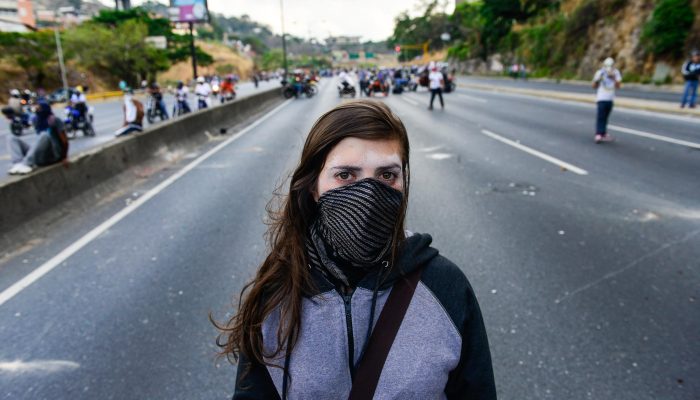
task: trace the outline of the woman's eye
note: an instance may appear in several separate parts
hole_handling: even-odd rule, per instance
[[[348,172],[341,172],[337,174],[336,177],[340,178],[342,180],[346,180],[350,178],[350,173]]]
[[[395,174],[392,172],[385,172],[381,175],[383,179],[387,180],[391,180],[395,178]]]

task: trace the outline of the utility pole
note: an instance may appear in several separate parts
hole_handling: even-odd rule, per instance
[[[281,18],[282,35],[283,55],[283,60],[284,78],[282,79],[286,80],[288,75],[287,55],[286,48],[286,36],[284,26],[284,17],[283,4],[283,0],[280,0]]]
[[[194,38],[193,26],[193,22],[189,22],[188,25],[189,25],[190,39],[190,46],[192,62],[193,72],[194,78],[196,81],[197,77],[197,69],[196,52]]]
[[[62,48],[59,31],[57,25],[54,29],[55,34],[55,38],[60,69],[63,87],[66,91],[68,87],[65,67]]]

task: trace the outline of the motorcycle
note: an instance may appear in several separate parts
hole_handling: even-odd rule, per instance
[[[71,139],[76,137],[78,131],[82,131],[84,136],[95,136],[96,133],[93,127],[93,121],[94,119],[92,107],[87,107],[83,104],[74,105],[68,105],[64,111],[65,115],[64,126],[65,124],[66,135]]]
[[[356,97],[356,91],[355,86],[346,81],[344,81],[339,84],[338,85],[338,93],[340,98],[341,98],[346,95],[350,95],[352,98]]]
[[[155,123],[157,117],[162,121],[168,119],[159,106],[159,102],[162,101],[162,94],[158,93],[153,95],[148,96],[147,100],[146,111],[147,109],[146,115],[149,125]]]
[[[370,82],[367,93],[368,97],[372,97],[372,93],[383,93],[385,97],[389,95],[390,85],[382,81],[376,77],[371,77]]]
[[[281,83],[283,87],[282,90],[282,94],[285,99],[289,99],[293,97],[296,97],[296,90],[294,86],[287,81],[282,79]]]
[[[236,97],[236,92],[234,91],[228,91],[221,94],[221,102],[222,104],[226,102],[233,101]]]
[[[31,127],[31,122],[33,118],[29,109],[21,114],[17,114],[12,108],[7,107],[2,109],[2,112],[9,121],[10,123],[10,130],[13,135],[18,136],[22,136],[24,129],[27,129]]]
[[[204,109],[208,108],[209,104],[208,101],[210,96],[202,94],[197,94],[198,102],[198,110]]]
[[[317,82],[317,80],[308,78],[303,81],[304,82],[302,86],[302,93],[304,94],[309,98],[313,97],[314,95],[318,93]]]
[[[456,89],[456,85],[453,80],[452,78],[448,77],[444,82],[444,91],[445,93],[449,93],[455,91]]]

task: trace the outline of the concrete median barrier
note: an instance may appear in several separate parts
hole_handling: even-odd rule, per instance
[[[208,141],[214,136],[263,112],[271,109],[283,101],[279,89],[272,89],[233,102],[166,121],[140,133],[111,141],[104,145],[73,156],[67,164],[59,164],[39,169],[26,176],[11,178],[0,184],[0,232],[5,240],[7,233],[21,224],[117,176],[125,171],[155,158],[170,154],[181,154],[185,151]]]

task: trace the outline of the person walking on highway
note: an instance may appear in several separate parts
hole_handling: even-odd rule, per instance
[[[691,53],[691,58],[682,65],[682,73],[685,80],[685,88],[681,103],[681,108],[683,108],[687,105],[691,108],[696,108],[696,103],[698,87],[698,82],[700,78],[700,50],[695,49]]]
[[[239,310],[226,326],[216,325],[222,331],[217,341],[224,355],[239,362],[234,399],[369,399],[373,398],[428,399],[444,398],[486,400],[497,399],[489,346],[478,302],[471,286],[461,269],[431,247],[432,236],[404,230],[409,191],[409,140],[404,124],[385,104],[367,100],[340,104],[319,118],[309,132],[300,159],[279,209],[269,211],[269,252],[252,281],[244,287]]]
[[[442,108],[444,109],[444,102],[442,94],[442,88],[444,84],[443,74],[439,71],[436,65],[431,66],[431,71],[428,76],[429,82],[429,87],[431,92],[430,103],[428,109],[431,110],[433,109],[433,103],[436,95],[439,96],[440,103]]]
[[[613,106],[615,95],[615,91],[620,88],[622,79],[620,71],[614,67],[614,60],[608,56],[603,63],[603,67],[596,72],[593,79],[593,88],[597,90],[596,98],[597,104],[597,110],[596,131],[594,139],[595,143],[613,140],[612,136],[607,133],[607,125]]]

